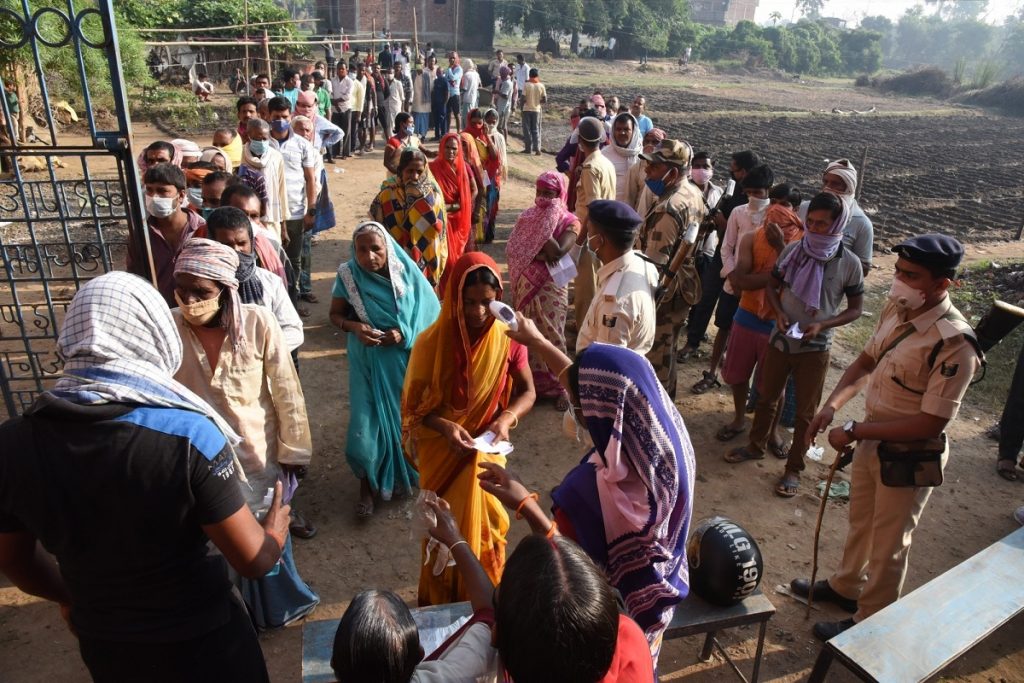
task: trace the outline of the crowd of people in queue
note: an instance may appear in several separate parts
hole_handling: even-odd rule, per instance
[[[264,74],[237,100],[238,128],[217,130],[207,148],[187,140],[155,141],[140,154],[150,252],[127,268],[156,282],[117,272],[88,281],[73,299],[59,337],[64,377],[22,416],[0,426],[0,569],[25,591],[60,603],[79,639],[83,659],[96,681],[268,680],[255,631],[282,626],[310,614],[320,599],[302,580],[292,556],[291,536],[311,538],[317,528],[288,505],[314,452],[297,362],[307,303],[318,303],[310,287],[311,236],[335,224],[324,165],[376,150],[378,126],[384,143],[383,180],[336,273],[328,317],[346,336],[350,404],[344,454],[361,487],[354,513],[369,518],[383,501],[421,491],[427,527],[418,592],[420,606],[469,600],[475,615],[439,652],[424,653],[409,608],[392,592],[371,589],[353,597],[337,631],[331,664],[341,681],[471,680],[648,681],[654,677],[665,630],[689,590],[686,545],[695,490],[695,454],[676,400],[679,363],[700,360],[712,317],[717,329],[696,394],[729,384],[735,411],[715,435],[722,442],[748,440],[723,455],[736,465],[772,454],[785,462],[773,492],[787,499],[797,494],[808,448],[820,433],[840,452],[854,445],[850,529],[839,570],[814,586],[814,596],[854,613],[851,619],[814,625],[817,636],[828,639],[900,597],[912,534],[932,488],[888,482],[882,456],[894,442],[930,452],[941,469],[949,452],[944,434],[980,361],[971,329],[946,294],[964,250],[953,238],[930,234],[901,243],[889,298],[869,343],[821,405],[834,331],[860,317],[872,254],[872,224],[856,201],[857,171],[845,158],[828,164],[810,199],[750,150],[731,153],[729,191],[714,182],[715,156],[654,126],[642,94],[624,102],[597,92],[580,101],[554,168],[538,175],[534,205],[519,214],[506,244],[508,275],[480,247],[491,242],[509,162],[511,116],[521,116],[524,153],[540,155],[545,87],[521,54],[509,65],[500,49],[481,75],[472,61],[450,52],[444,69],[429,44],[419,63],[402,44],[388,45],[377,55],[336,60],[332,49],[317,71],[284,71],[276,93]],[[489,445],[504,443],[540,399],[554,401],[566,434],[586,452],[553,490],[550,516]],[[864,419],[833,427],[834,413],[863,389],[868,398]],[[509,513],[528,522],[532,533],[508,553]],[[504,300],[517,311],[515,329],[491,315],[491,303]],[[485,82],[491,84],[491,107],[478,103]],[[797,578],[792,590],[806,595],[810,582]]]

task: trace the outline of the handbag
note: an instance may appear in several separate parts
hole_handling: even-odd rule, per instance
[[[879,443],[877,451],[880,464],[880,477],[883,485],[891,487],[936,487],[941,485],[943,481],[942,456],[946,452],[947,442],[945,432],[938,437],[917,441],[903,442],[883,441]]]

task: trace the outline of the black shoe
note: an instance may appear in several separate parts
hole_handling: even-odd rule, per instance
[[[842,609],[850,613],[856,613],[858,608],[857,601],[841,596],[832,589],[826,580],[815,581],[813,599],[816,602],[831,602],[837,605]],[[791,581],[790,587],[793,593],[801,597],[807,598],[810,592],[810,581],[807,579],[799,578]]]
[[[827,641],[833,638],[852,627],[856,624],[852,617],[844,620],[836,622],[819,622],[815,624],[812,630],[815,637],[823,641]]]

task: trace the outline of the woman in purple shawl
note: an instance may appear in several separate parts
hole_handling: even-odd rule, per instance
[[[559,532],[575,540],[605,571],[612,586],[621,594],[628,613],[644,631],[656,663],[664,631],[672,619],[675,606],[689,594],[689,578],[685,548],[692,509],[695,466],[694,452],[682,418],[645,357],[623,347],[594,343],[582,352],[574,363],[539,332],[534,322],[520,313],[518,331],[508,333],[557,371],[574,403],[566,414],[569,432],[585,427],[594,445],[553,492],[555,519]]]

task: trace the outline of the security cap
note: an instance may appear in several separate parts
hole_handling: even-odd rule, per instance
[[[962,244],[952,237],[940,234],[926,234],[910,238],[893,248],[894,252],[905,259],[932,269],[943,270],[953,270],[960,264],[964,252]]]
[[[651,163],[662,163],[682,167],[689,167],[692,157],[692,150],[689,144],[683,141],[668,139],[664,139],[655,148],[651,153],[641,153],[639,157]]]
[[[643,221],[642,217],[630,206],[624,202],[613,200],[594,200],[588,206],[588,214],[589,220],[611,231],[636,233]]]
[[[606,130],[603,123],[598,119],[594,117],[583,117],[578,124],[578,133],[580,139],[592,144],[601,142],[606,139]]]

